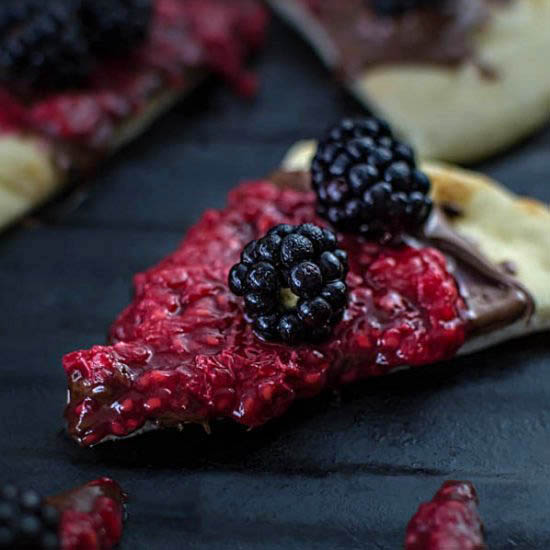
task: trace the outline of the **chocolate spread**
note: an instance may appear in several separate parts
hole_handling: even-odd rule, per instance
[[[106,478],[97,482],[91,482],[84,486],[75,488],[54,496],[48,497],[46,500],[47,504],[54,507],[60,512],[62,512],[68,509],[72,509],[82,513],[90,513],[93,509],[96,500],[101,497],[105,497],[117,502],[123,502],[126,498],[117,484]]]
[[[492,331],[509,325],[523,318],[528,323],[535,309],[534,301],[527,289],[511,276],[505,266],[498,266],[489,261],[476,246],[458,234],[449,223],[444,213],[436,208],[427,222],[420,238],[421,243],[435,246],[447,255],[448,269],[453,274],[468,308],[469,331],[472,336]]]
[[[442,0],[433,7],[412,9],[396,16],[381,15],[376,13],[366,0],[322,0],[318,1],[300,0],[306,3],[326,32],[339,54],[337,65],[345,77],[353,77],[361,73],[365,67],[390,63],[400,63],[417,62],[455,65],[473,56],[473,35],[487,23],[490,16],[489,4],[503,4],[509,0]]]
[[[434,246],[447,256],[447,268],[457,282],[460,292],[466,303],[469,336],[475,336],[508,326],[522,319],[528,324],[535,308],[535,303],[529,291],[510,275],[509,267],[495,265],[472,243],[457,233],[452,227],[446,214],[440,208],[435,208],[425,226],[421,235],[405,238],[406,243],[411,246]],[[305,172],[289,172],[279,171],[269,177],[277,185],[306,190],[309,186],[309,175]]]

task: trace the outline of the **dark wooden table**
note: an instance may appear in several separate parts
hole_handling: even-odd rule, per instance
[[[158,261],[173,248],[205,208],[223,206],[225,193],[241,179],[260,177],[275,168],[287,147],[299,138],[319,135],[329,123],[360,108],[337,89],[309,49],[277,21],[273,26],[269,46],[257,63],[264,87],[256,101],[248,104],[211,82],[105,166],[90,185],[64,197],[34,217],[40,223],[23,225],[0,236],[0,480],[12,479],[48,494],[104,474],[118,479],[130,494],[129,515],[122,548],[135,550],[210,549],[230,550],[307,549],[398,549],[402,543],[405,525],[420,501],[428,499],[445,478],[472,479],[479,489],[491,549],[548,548],[550,531],[550,347],[547,336],[535,336],[462,359],[356,385],[295,406],[287,416],[251,434],[232,424],[217,424],[211,437],[194,427],[183,433],[152,434],[128,441],[84,451],[68,440],[61,429],[66,382],[60,365],[63,353],[104,341],[107,327],[129,300],[132,275]],[[544,131],[507,154],[478,166],[512,188],[550,202],[550,130]]]

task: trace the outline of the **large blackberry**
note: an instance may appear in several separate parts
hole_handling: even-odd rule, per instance
[[[364,234],[367,238],[385,239],[405,231],[413,232],[423,224],[432,210],[432,202],[429,196],[430,182],[427,176],[417,168],[413,150],[393,137],[391,130],[386,123],[373,117],[358,120],[344,119],[330,131],[325,139],[320,142],[311,166],[312,183],[318,198],[318,213],[327,219],[337,228],[343,231]]]
[[[371,5],[376,12],[382,15],[389,15],[387,16],[399,15],[413,9],[434,7],[439,4],[443,4],[443,0],[367,0],[368,4]]]
[[[24,550],[57,550],[59,546],[58,532],[59,522],[59,516],[56,509],[44,503],[40,496],[32,490],[22,491],[10,484],[0,487],[0,549]]]
[[[246,313],[257,334],[266,340],[279,341],[289,344],[326,339],[334,327],[341,319],[347,303],[347,289],[345,278],[348,269],[346,252],[337,248],[336,237],[332,231],[310,224],[292,226],[283,224],[273,228],[261,239],[250,242],[243,250],[240,263],[234,265],[229,274],[229,286],[233,293],[244,298]]]
[[[82,0],[81,17],[92,51],[99,56],[127,51],[146,38],[152,18],[153,8],[152,0]]]
[[[75,86],[81,83],[90,70],[91,60],[86,39],[79,21],[76,9],[76,0],[52,0],[48,2],[33,0],[8,0],[0,6],[0,79],[16,87],[26,88],[39,86],[43,89]]]

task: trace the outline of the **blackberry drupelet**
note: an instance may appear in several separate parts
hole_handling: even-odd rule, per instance
[[[110,55],[127,51],[137,45],[146,38],[153,15],[153,0],[83,0],[80,12],[81,19],[93,53],[99,56]]]
[[[244,297],[245,311],[257,334],[265,340],[280,341],[289,344],[325,340],[342,317],[347,303],[347,287],[345,281],[348,267],[347,252],[337,248],[337,241],[333,232],[308,223],[297,226],[279,225],[273,228],[263,237],[248,244],[241,253],[241,262],[233,266],[229,275],[229,287],[234,294]]]
[[[70,87],[79,85],[88,74],[92,62],[86,39],[79,21],[74,0],[52,0],[48,2],[40,2],[36,0],[10,0],[0,5],[0,80],[7,82],[10,86],[24,90],[38,86],[43,89]]]
[[[366,0],[378,14],[390,16],[399,15],[411,10],[421,8],[431,8],[443,3],[443,0]]]
[[[417,168],[413,150],[393,137],[391,130],[384,121],[372,117],[358,120],[344,119],[330,131],[325,139],[320,142],[311,166],[312,183],[318,199],[318,213],[332,223],[334,227],[345,232],[359,233],[370,239],[387,240],[404,232],[415,232],[427,220],[432,208],[432,202],[429,196],[430,182],[427,176]]]
[[[59,525],[59,514],[53,507],[46,505],[37,493],[30,490],[22,491],[11,484],[0,486],[0,549],[21,550],[59,550],[59,539],[57,534]]]

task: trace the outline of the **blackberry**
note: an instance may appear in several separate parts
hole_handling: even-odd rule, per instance
[[[59,516],[57,511],[52,507],[44,503],[41,497],[35,492],[31,490],[20,490],[12,485],[8,484],[0,487],[0,549],[19,550],[17,549],[56,550],[60,548],[59,539],[57,534],[59,526]]]
[[[429,196],[430,182],[427,176],[417,168],[413,150],[407,145],[395,139],[387,123],[373,117],[355,120],[344,119],[330,131],[325,139],[320,142],[311,166],[312,183],[318,199],[318,213],[332,223],[334,227],[346,232],[360,233],[368,238],[386,240],[404,231],[413,232],[423,224],[431,212],[432,202]]]
[[[93,53],[99,56],[128,51],[146,38],[152,18],[153,10],[153,0],[82,0],[82,5],[80,9],[80,15]]]
[[[87,42],[78,18],[76,7],[76,0],[52,0],[48,2],[33,0],[10,0],[0,5],[0,80],[7,82],[10,86],[23,89],[40,87],[42,89],[73,87],[80,84],[88,75],[92,62]]]
[[[434,7],[442,3],[443,0],[367,0],[369,4],[378,14],[390,16],[399,15],[411,10],[421,8],[427,8]]]
[[[325,340],[342,317],[347,303],[347,287],[345,281],[348,267],[347,252],[337,248],[336,237],[332,231],[310,224],[295,226],[283,224],[273,228],[263,237],[248,244],[241,253],[241,261],[232,267],[229,276],[229,287],[234,294],[244,297],[245,311],[257,334],[266,340],[295,344],[311,341]]]

